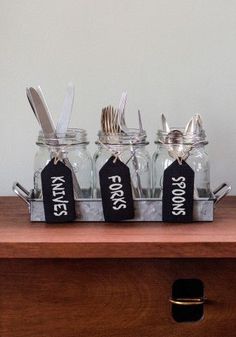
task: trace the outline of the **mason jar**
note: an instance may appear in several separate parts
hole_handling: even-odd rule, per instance
[[[116,156],[129,167],[131,179],[132,192],[134,198],[147,198],[151,197],[151,158],[146,148],[149,143],[146,141],[147,136],[145,131],[140,132],[139,130],[134,129],[130,129],[129,134],[124,133],[110,134],[106,134],[100,130],[98,134],[98,141],[96,141],[98,148],[94,155],[94,198],[101,198],[99,175],[99,171],[112,155]]]
[[[155,198],[162,198],[163,184],[163,175],[166,168],[175,160],[185,160],[188,165],[192,168],[195,174],[194,177],[194,198],[209,197],[210,193],[210,173],[208,155],[206,151],[206,146],[208,143],[205,132],[203,129],[196,133],[184,134],[184,130],[180,128],[171,128],[169,133],[165,132],[162,130],[158,130],[157,135],[157,140],[154,142],[157,144],[157,148],[153,155],[152,162],[152,196]]]
[[[38,147],[34,160],[34,194],[35,198],[42,198],[41,173],[43,169],[53,157],[59,156],[66,166],[67,166],[71,169],[72,173],[74,192],[75,199],[82,198],[92,198],[93,184],[92,159],[87,149],[88,144],[86,131],[82,129],[71,128],[64,134],[50,135],[46,138],[40,130],[36,144]]]

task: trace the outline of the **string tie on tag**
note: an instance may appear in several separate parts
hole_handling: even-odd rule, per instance
[[[119,151],[115,152],[117,153],[113,153],[114,159],[113,158],[113,163],[116,163],[117,159],[120,159],[121,152]]]
[[[54,157],[54,165],[58,165],[57,164],[60,160],[62,163],[63,159],[63,149],[59,149],[59,151],[57,151]]]
[[[117,159],[121,160],[120,157],[122,153],[122,151],[115,151],[105,144],[99,140],[97,142],[108,151],[111,152],[111,153],[114,158],[113,162],[114,164],[117,160]],[[124,163],[127,165],[131,159],[135,156],[135,149],[132,147],[135,146],[139,141],[139,139],[136,135],[135,140],[135,141],[130,140],[131,151],[131,155],[127,161]]]
[[[113,163],[117,163],[116,162],[118,158],[119,160],[122,153],[121,151],[115,151],[113,150],[108,146],[99,140],[98,139],[98,143],[108,151],[111,152],[112,156],[114,157],[113,162]]]

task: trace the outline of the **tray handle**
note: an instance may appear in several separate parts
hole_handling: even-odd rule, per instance
[[[215,198],[214,203],[215,204],[216,204],[224,198],[231,190],[231,185],[229,185],[229,184],[225,182],[223,183],[213,190],[213,194]],[[221,194],[217,194],[221,191],[222,191]]]
[[[19,182],[14,182],[13,185],[12,190],[13,188],[13,190],[16,194],[17,195],[29,206],[30,206],[30,201],[29,203],[30,197],[30,192],[23,187]]]

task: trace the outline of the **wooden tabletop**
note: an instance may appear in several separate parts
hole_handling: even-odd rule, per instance
[[[188,224],[171,224],[159,222],[127,223],[112,224],[100,223],[77,223],[50,225],[43,223],[30,223],[27,206],[18,197],[0,197],[0,258],[153,258],[177,258],[181,257],[202,258],[236,258],[236,197],[228,197],[216,206],[214,222],[205,223],[201,222]]]

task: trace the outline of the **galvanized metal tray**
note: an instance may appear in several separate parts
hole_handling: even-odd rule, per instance
[[[220,200],[230,192],[231,186],[226,183],[222,183],[221,185],[211,192],[209,196],[199,198],[194,200],[193,221],[213,221],[214,217],[214,207]],[[135,217],[131,220],[126,220],[129,222],[153,221],[158,222],[162,221],[162,199],[158,198],[152,198],[148,199],[134,199]],[[78,199],[76,202],[76,209],[77,217],[75,221],[82,222],[103,222],[104,219],[101,199]],[[28,205],[30,216],[30,220],[33,222],[45,222],[43,199],[34,198],[33,190],[27,191],[22,185],[17,182],[13,183],[13,191]]]

